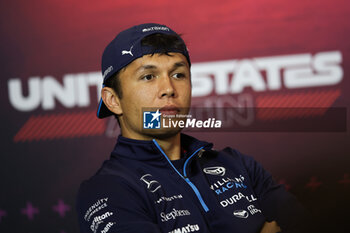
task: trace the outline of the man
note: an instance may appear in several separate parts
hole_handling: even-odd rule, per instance
[[[187,115],[191,102],[191,89],[190,58],[185,44],[179,35],[166,26],[157,24],[142,24],[123,31],[106,47],[102,59],[102,69],[104,84],[101,94],[102,98],[98,110],[98,117],[116,116],[121,128],[121,133],[110,158],[92,178],[82,184],[79,191],[77,206],[81,232],[131,232],[135,233],[180,232],[226,233],[231,232],[243,233],[264,232],[289,232],[296,228],[299,222],[300,208],[294,198],[279,185],[275,184],[270,175],[256,162],[250,157],[245,156],[230,148],[219,151],[212,150],[212,145],[181,133],[181,127],[173,127],[153,129],[144,129],[143,120],[145,116],[145,108],[152,108],[151,121],[157,120],[160,115]]]

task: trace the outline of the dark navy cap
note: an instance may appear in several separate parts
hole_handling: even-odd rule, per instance
[[[105,84],[105,81],[126,66],[136,59],[148,54],[157,53],[157,48],[153,48],[146,46],[141,46],[141,40],[147,36],[153,34],[165,34],[174,35],[178,36],[181,41],[183,41],[181,37],[175,32],[167,26],[153,23],[148,23],[134,26],[119,33],[106,47],[102,56],[102,70],[103,84]],[[97,114],[98,118],[102,118],[107,117],[113,115],[108,109],[103,102],[102,97],[101,99],[98,108]],[[175,52],[182,53],[187,59],[190,65],[190,60],[188,52],[186,48],[184,50],[180,50],[173,48],[167,48],[167,52]]]

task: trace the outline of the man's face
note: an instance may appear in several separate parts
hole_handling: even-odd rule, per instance
[[[122,135],[129,138],[144,140],[156,137],[169,137],[175,135],[180,132],[180,128],[155,129],[149,130],[143,128],[143,110],[149,107],[155,110],[158,109],[161,113],[169,115],[180,114],[186,114],[190,106],[191,98],[191,82],[189,65],[185,57],[179,53],[169,53],[170,56],[162,54],[146,55],[135,60],[120,72],[119,78],[123,95],[119,100],[121,111],[122,112],[119,118],[122,129]]]

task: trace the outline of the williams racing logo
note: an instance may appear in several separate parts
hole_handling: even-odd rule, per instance
[[[204,173],[212,175],[224,176],[226,171],[227,170],[223,167],[208,167],[203,169]]]

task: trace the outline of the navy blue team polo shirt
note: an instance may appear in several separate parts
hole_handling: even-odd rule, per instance
[[[78,195],[77,206],[80,228],[82,233],[112,233],[116,232],[125,233],[185,233],[189,232],[214,233],[252,233],[259,232],[266,221],[277,221],[283,232],[297,232],[304,214],[303,209],[298,203],[294,196],[287,192],[282,185],[276,184],[269,173],[251,157],[242,154],[235,150],[227,148],[221,151],[212,150],[212,144],[198,140],[192,137],[181,134],[181,146],[186,149],[186,153],[180,161],[170,161],[156,140],[148,141],[133,140],[119,136],[115,147],[109,160],[105,162],[97,173],[90,179],[82,183]]]

